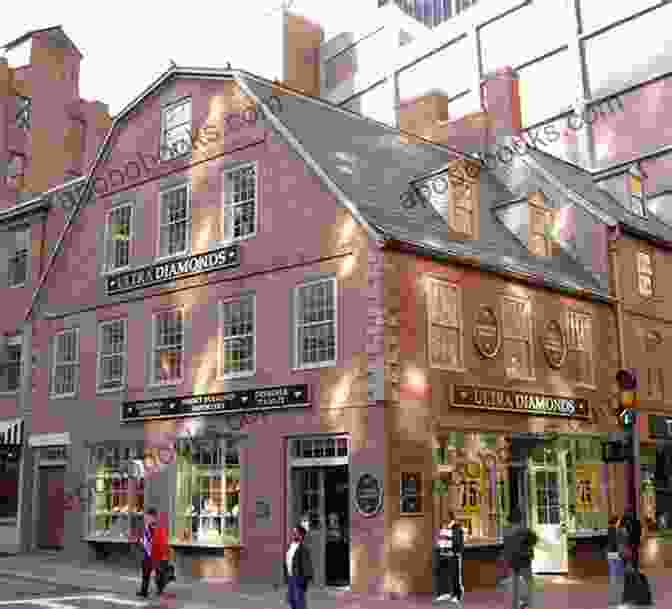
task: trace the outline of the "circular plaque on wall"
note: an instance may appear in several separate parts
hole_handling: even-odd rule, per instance
[[[493,308],[488,306],[481,306],[478,311],[475,322],[474,331],[474,343],[479,353],[486,358],[494,358],[500,350],[501,337],[498,318]]]
[[[358,512],[364,516],[369,517],[376,515],[382,507],[383,493],[382,485],[376,477],[370,474],[362,474],[359,478],[355,490],[355,505]]]
[[[558,321],[552,320],[546,326],[542,341],[542,345],[545,356],[549,365],[553,368],[560,368],[564,363],[567,353],[567,346],[564,334]]]

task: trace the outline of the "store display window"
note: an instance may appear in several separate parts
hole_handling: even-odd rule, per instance
[[[173,528],[173,537],[178,544],[208,545],[240,545],[240,470],[239,445],[237,440],[229,438],[218,438],[198,441],[184,440],[178,442],[177,453],[177,479],[176,498]]]
[[[601,446],[601,438],[597,436],[577,436],[562,439],[561,453],[565,454],[568,498],[568,531],[570,535],[595,534],[606,530],[608,526],[609,508],[609,485],[606,466],[602,461]]]
[[[88,537],[103,540],[136,542],[142,531],[144,507],[144,472],[141,445],[101,445],[92,448],[90,452],[88,477],[89,487],[93,491],[90,495],[91,499],[88,506]]]
[[[448,512],[452,510],[463,527],[465,535],[465,544],[487,544],[501,541],[510,507],[509,488],[509,474],[510,456],[505,434],[475,433],[453,431],[439,438],[435,453],[436,472],[433,491],[435,528],[439,528],[442,522],[446,521]]]

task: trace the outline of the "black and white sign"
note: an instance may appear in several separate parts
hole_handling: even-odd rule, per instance
[[[364,474],[359,477],[355,490],[355,505],[359,513],[365,516],[370,517],[376,515],[382,507],[383,493],[382,485],[376,477],[370,474]]]
[[[309,406],[308,385],[303,384],[220,393],[128,402],[123,402],[121,418],[122,422],[192,416],[244,413],[267,410]]]
[[[112,295],[161,283],[189,276],[238,266],[240,262],[240,252],[238,244],[234,244],[208,253],[184,257],[118,274],[108,277],[106,281],[107,293]]]

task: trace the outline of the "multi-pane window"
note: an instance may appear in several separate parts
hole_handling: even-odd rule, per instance
[[[648,392],[648,398],[661,401],[665,399],[665,393],[663,367],[660,365],[663,361],[663,357],[661,346],[663,342],[662,336],[657,331],[649,331],[646,336],[645,345],[648,361],[654,365],[647,368]]]
[[[638,287],[639,294],[645,297],[649,297],[653,295],[653,272],[652,257],[650,253],[646,252],[637,252],[637,265]]]
[[[453,200],[451,226],[457,232],[472,236],[474,231],[473,186],[467,182],[451,181]]]
[[[17,110],[15,122],[16,126],[26,131],[30,130],[31,124],[31,98],[23,96],[17,96],[17,102],[16,106]]]
[[[101,323],[99,329],[98,378],[98,390],[121,388],[124,384],[125,378],[126,344],[126,320],[115,320]]]
[[[228,241],[254,235],[256,231],[256,170],[254,165],[249,165],[228,170],[224,173],[224,184],[223,188],[224,198],[224,239]]]
[[[297,367],[309,367],[314,365],[335,363],[336,359],[336,284],[335,279],[327,279],[296,287],[295,297],[297,315],[296,320]]]
[[[507,375],[514,378],[533,378],[531,311],[529,301],[512,298],[504,297],[502,302],[503,336],[503,345],[506,369]]]
[[[153,384],[175,383],[181,381],[183,376],[184,342],[184,329],[183,312],[180,308],[175,310],[162,312],[155,315],[154,320],[153,376],[152,380]]]
[[[161,193],[160,236],[160,257],[166,257],[185,253],[188,248],[188,243],[190,220],[190,186],[186,184]]]
[[[221,375],[226,377],[245,376],[254,374],[255,370],[255,309],[253,296],[249,296],[243,299],[221,303],[222,352],[222,364]]]
[[[143,464],[143,448],[140,444],[124,446],[116,445],[99,445],[92,448],[89,457],[88,482],[95,491],[88,506],[88,536],[92,538],[134,542],[142,538],[143,522],[145,474]]]
[[[127,204],[113,209],[108,213],[107,234],[107,270],[118,270],[129,266],[130,258],[130,248],[132,207],[130,204]]]
[[[185,100],[162,109],[161,160],[168,160],[182,155],[187,153],[190,147],[191,115],[191,100]]]
[[[5,360],[0,368],[0,392],[14,392],[18,390],[20,385],[21,369],[22,336],[18,336],[10,337],[7,342],[6,349]]]
[[[70,396],[75,394],[78,382],[79,362],[79,358],[78,329],[69,329],[60,333],[55,336],[54,352],[54,361],[52,373],[52,395],[57,396]]]
[[[7,175],[7,185],[14,189],[20,189],[23,185],[23,178],[25,171],[26,159],[24,155],[16,153],[10,153]]]
[[[8,280],[9,286],[19,286],[25,284],[27,277],[28,251],[29,247],[29,229],[25,228],[12,231],[10,245],[8,265]]]
[[[462,320],[459,289],[457,285],[434,279],[429,279],[428,284],[429,359],[431,367],[458,369],[463,366],[462,342]]]
[[[551,256],[551,247],[550,230],[552,226],[552,211],[532,205],[530,205],[530,250],[534,255],[541,256]]]
[[[177,483],[173,532],[174,541],[179,544],[220,545],[240,545],[241,484],[240,469],[240,447],[236,439],[201,440],[196,442],[179,440],[177,447]]]
[[[590,315],[585,314],[574,311],[569,311],[568,316],[568,360],[570,373],[575,380],[580,384],[591,386],[594,384],[593,373],[593,349],[592,320]]]
[[[631,204],[631,211],[640,216],[645,217],[645,199],[642,181],[642,176],[638,173],[632,170],[628,175]]]

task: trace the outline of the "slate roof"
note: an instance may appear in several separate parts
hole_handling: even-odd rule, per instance
[[[465,156],[448,148],[430,143],[408,144],[401,141],[399,131],[393,128],[312,98],[287,95],[281,97],[282,109],[276,116],[324,171],[342,190],[368,223],[387,239],[402,242],[435,257],[456,256],[474,261],[487,270],[515,274],[550,287],[589,292],[594,298],[608,299],[608,295],[591,273],[565,253],[546,258],[534,256],[497,217],[493,209],[497,204],[514,199],[514,194],[489,171],[482,169],[481,189],[480,239],[457,241],[448,238],[445,221],[431,206],[418,205],[408,211],[400,205],[400,195],[409,189],[409,181],[444,166],[452,160]],[[241,78],[262,101],[274,94],[273,84],[250,75],[241,74]]]
[[[566,162],[556,157],[538,149],[531,149],[529,155],[540,165],[552,173],[570,190],[592,202],[622,225],[624,229],[640,236],[660,241],[672,248],[672,227],[648,210],[646,218],[642,218],[629,210],[610,193],[596,185],[591,174],[580,167]]]

